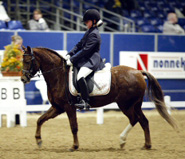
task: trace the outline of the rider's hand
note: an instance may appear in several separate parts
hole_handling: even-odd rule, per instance
[[[70,55],[66,55],[65,57],[64,55],[64,59],[67,61],[70,57]]]
[[[72,64],[72,63],[69,58],[66,63],[67,63],[68,66],[71,66]]]

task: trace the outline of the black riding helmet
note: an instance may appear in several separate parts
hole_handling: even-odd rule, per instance
[[[88,9],[84,14],[83,18],[83,22],[85,22],[89,20],[92,20],[94,25],[94,20],[96,20],[96,22],[97,26],[101,26],[103,23],[101,19],[100,20],[100,15],[98,11],[99,10],[93,9]]]

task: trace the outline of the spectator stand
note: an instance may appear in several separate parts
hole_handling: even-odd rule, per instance
[[[15,20],[13,20],[8,22],[0,21],[0,30],[25,30],[22,25],[21,21]]]

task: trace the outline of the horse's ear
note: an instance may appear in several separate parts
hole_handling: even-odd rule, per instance
[[[26,51],[26,47],[23,45],[22,44],[22,48],[24,52]]]
[[[31,53],[31,47],[29,46],[27,46],[27,49],[28,53]]]

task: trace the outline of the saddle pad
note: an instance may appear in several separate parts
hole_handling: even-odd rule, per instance
[[[111,65],[110,63],[106,63],[105,66],[105,68],[99,71],[95,72],[94,77],[94,81],[97,83],[95,84],[94,85],[93,91],[88,95],[91,96],[96,96],[105,95],[109,93],[110,92],[111,78],[111,73],[110,68],[111,70]],[[75,96],[79,95],[79,94],[75,88],[73,84],[72,65],[69,72],[69,90],[72,95]]]

